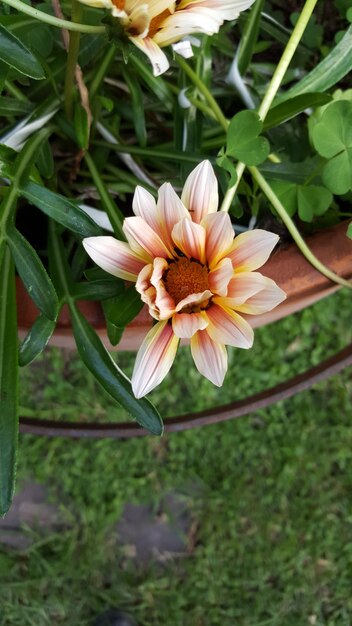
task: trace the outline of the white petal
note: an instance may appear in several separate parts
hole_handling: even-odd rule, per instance
[[[254,230],[242,233],[235,238],[231,250],[226,256],[230,257],[233,263],[234,268],[236,272],[243,271],[252,271],[258,269],[266,262],[280,237],[274,233],[259,229]]]
[[[162,23],[160,30],[153,36],[153,40],[162,47],[172,44],[180,40],[187,35],[194,33],[203,33],[210,35],[218,32],[223,21],[222,17],[215,12],[205,7],[198,7],[184,10],[178,10],[172,15],[166,18]]]
[[[222,386],[227,369],[227,352],[224,345],[214,342],[208,334],[206,330],[199,330],[191,339],[191,352],[196,366],[199,372],[217,386]]]
[[[218,264],[214,269],[215,270],[210,271],[208,280],[211,291],[216,294],[222,296],[226,296],[228,292],[228,286],[234,272],[231,260],[227,258],[223,258]]]
[[[214,171],[209,161],[205,160],[198,165],[190,174],[187,179],[184,186],[181,198],[182,201],[189,211],[193,221],[200,223],[205,216],[209,213],[216,212],[218,207],[218,186]]]
[[[215,11],[224,20],[233,20],[237,18],[240,12],[248,9],[256,0],[182,0],[178,6],[178,9],[182,9],[203,6]]]
[[[123,230],[131,248],[140,254],[145,253],[151,258],[159,257],[166,258],[171,256],[171,255],[161,239],[158,235],[147,223],[143,218],[137,216],[135,217],[129,217],[124,220]]]
[[[138,352],[132,376],[132,389],[137,399],[144,396],[161,383],[169,371],[176,355],[179,339],[174,335],[171,323],[164,321],[158,323],[149,331]]]
[[[153,196],[147,190],[140,186],[136,186],[132,204],[133,211],[136,216],[142,217],[157,234],[160,236],[162,235],[159,222],[158,218],[156,202]]]
[[[229,283],[226,300],[226,306],[237,309],[237,307],[245,303],[248,299],[260,292],[266,287],[268,279],[258,272],[241,272],[237,273],[234,273],[233,277]]]
[[[117,240],[110,236],[101,236],[97,237],[91,237],[83,239],[82,243],[86,251],[96,264],[109,273],[125,280],[136,281],[138,275],[145,265],[146,261],[132,250],[127,243]]]
[[[169,67],[169,63],[165,54],[160,48],[155,41],[148,37],[145,37],[144,39],[136,37],[130,37],[131,41],[143,52],[147,55],[151,63],[153,68],[153,72],[154,76],[158,76],[165,72]]]
[[[113,232],[113,228],[111,224],[110,220],[107,214],[103,211],[95,208],[88,205],[83,204],[79,204],[79,206],[85,213],[91,217],[96,224],[108,231]]]
[[[209,320],[207,331],[214,342],[246,349],[252,347],[254,335],[253,330],[249,324],[239,315],[230,309],[218,305],[217,302],[221,302],[221,298],[214,298],[212,304],[207,311],[207,315]]]
[[[245,303],[237,307],[236,310],[247,314],[258,315],[270,311],[286,299],[286,293],[276,285],[276,284],[272,279],[266,278],[266,287],[260,291],[248,299],[247,299]]]
[[[204,292],[198,293],[188,295],[187,297],[178,302],[176,308],[176,312],[181,312],[183,308],[191,306],[198,306],[203,305],[203,307],[212,296],[212,292],[206,289]]]
[[[186,40],[182,40],[182,41],[172,44],[173,51],[183,57],[187,59],[192,57],[193,56],[193,52],[192,47],[190,41]]]
[[[193,222],[188,219],[184,219],[175,225],[172,231],[172,238],[176,246],[187,256],[198,260],[204,263],[205,261],[205,242],[206,232],[202,225]]]
[[[171,235],[174,227],[177,223],[184,219],[190,220],[189,213],[176,193],[170,183],[164,183],[160,188],[158,192],[157,212],[159,227],[163,240],[169,247],[173,248],[174,247]]]
[[[175,335],[180,338],[191,338],[198,330],[202,330],[206,328],[208,324],[207,316],[201,312],[199,313],[179,313],[174,315],[172,319],[172,324]]]
[[[206,258],[211,269],[215,268],[219,261],[226,256],[231,256],[226,253],[231,247],[233,245],[234,233],[230,218],[228,214],[224,212],[219,212],[217,213],[209,214],[201,221],[206,231]]]

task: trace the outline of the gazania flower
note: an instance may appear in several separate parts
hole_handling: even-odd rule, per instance
[[[148,305],[150,314],[157,321],[145,338],[138,352],[132,378],[132,386],[136,397],[142,397],[159,384],[167,374],[174,360],[180,339],[190,339],[191,352],[196,366],[201,374],[220,387],[227,369],[227,345],[249,349],[253,342],[253,329],[240,313],[256,315],[271,310],[287,296],[272,280],[255,271],[267,260],[278,239],[276,234],[259,229],[243,233],[234,238],[234,232],[228,213],[217,212],[218,198],[217,181],[210,163],[205,160],[193,170],[187,179],[180,199],[168,182],[159,189],[157,203],[150,193],[141,187],[136,188],[133,203],[134,217],[125,218],[123,229],[128,242],[118,241],[109,235],[84,239],[83,244],[90,257],[104,270],[122,279],[134,281],[143,301]]]
[[[186,36],[195,33],[203,33],[210,35],[217,33],[224,20],[232,20],[237,18],[240,12],[249,8],[255,0],[95,0],[79,0],[88,6],[110,9],[113,15],[119,19],[127,35],[134,44],[148,56],[153,66],[154,75],[160,75],[168,69],[169,65],[167,58],[161,48],[178,42]],[[189,41],[184,41],[175,46],[175,50],[184,57],[192,56],[192,50]]]

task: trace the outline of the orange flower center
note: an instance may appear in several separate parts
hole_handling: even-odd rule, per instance
[[[112,0],[112,2],[117,9],[120,10],[124,10],[125,6],[125,0]]]
[[[164,281],[167,291],[174,301],[176,305],[183,299],[192,294],[200,293],[209,289],[208,280],[208,268],[196,261],[192,261],[185,257],[182,257],[169,264],[169,267],[164,276]]]

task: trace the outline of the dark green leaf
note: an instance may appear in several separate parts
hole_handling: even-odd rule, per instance
[[[30,114],[33,108],[33,105],[29,102],[20,101],[14,98],[8,97],[2,96],[4,97],[0,97],[0,115],[2,116],[13,115],[11,116],[22,115]]]
[[[33,361],[43,350],[46,346],[55,328],[55,322],[47,318],[43,315],[39,315],[21,345],[19,352],[19,365],[24,366]]]
[[[18,230],[13,227],[9,227],[6,233],[6,237],[18,272],[29,294],[41,312],[49,319],[55,320],[58,312],[58,301],[56,293],[52,283],[40,259],[35,251],[26,239],[22,236]]]
[[[228,131],[227,148],[227,154],[241,161],[247,165],[257,165],[265,161],[270,151],[270,145],[266,138],[257,136],[261,133],[263,125],[257,113],[253,111],[242,111],[233,117],[230,123]]]
[[[78,103],[75,107],[74,119],[74,123],[77,140],[79,146],[84,150],[88,148],[89,142],[89,135],[90,131],[87,112],[82,105]]]
[[[21,195],[54,220],[73,231],[84,237],[94,236],[101,234],[101,230],[85,212],[77,206],[74,202],[35,183],[27,182],[20,190]]]
[[[105,303],[104,304],[104,309],[108,320],[118,327],[124,327],[132,321],[136,317],[143,307],[143,303],[139,294],[133,284],[125,289],[114,298]]]
[[[327,90],[338,82],[352,70],[352,56],[351,52],[352,46],[352,24],[347,30],[345,34],[341,40],[331,51],[311,72],[279,98],[280,101],[286,100],[303,93],[322,92]]]
[[[297,191],[298,213],[300,218],[304,221],[311,222],[314,216],[319,216],[325,213],[331,204],[333,199],[332,194],[325,187],[309,185],[310,186],[299,186]]]
[[[31,78],[39,80],[45,78],[44,70],[32,52],[16,37],[8,30],[4,26],[0,25],[0,59],[8,65],[23,74]]]
[[[124,289],[123,282],[117,279],[113,280],[108,279],[106,280],[102,279],[83,283],[76,283],[74,286],[74,290],[73,295],[75,299],[84,300],[103,300],[108,299],[123,293]]]
[[[264,4],[264,0],[258,0],[253,6],[247,18],[246,24],[240,42],[237,54],[237,64],[238,70],[242,76],[245,74],[249,66],[254,50],[258,37],[261,15]]]
[[[17,335],[16,312],[15,281],[14,270],[10,254],[7,249],[0,268],[0,516],[4,515],[10,506],[14,490],[18,428],[18,378],[17,355]]]
[[[163,424],[160,416],[154,406],[145,398],[138,400],[134,397],[129,379],[123,373],[112,359],[99,338],[85,319],[77,309],[72,306],[71,311],[73,331],[79,353],[84,363],[103,387],[118,403],[122,405],[129,414],[142,426],[155,435],[161,435],[163,431]]]
[[[36,163],[41,176],[47,179],[49,179],[53,176],[54,172],[54,162],[52,153],[50,145],[48,139],[42,144],[37,156]]]
[[[294,97],[270,109],[264,121],[264,129],[275,127],[299,114],[309,107],[317,107],[326,104],[332,100],[332,96],[328,94],[318,93],[306,93]]]
[[[231,187],[236,184],[237,178],[237,172],[232,160],[222,151],[216,160],[216,164],[220,167],[226,171],[227,171],[230,176],[229,183],[228,181],[228,186]]]
[[[145,116],[144,110],[145,110],[143,99],[143,95],[140,84],[134,75],[130,76],[130,70],[123,71],[124,78],[129,90],[132,100],[133,120],[136,136],[140,145],[144,147],[147,143],[147,134]]]

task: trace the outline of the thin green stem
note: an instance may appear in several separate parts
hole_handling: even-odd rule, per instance
[[[322,274],[334,282],[341,285],[352,289],[352,282],[344,279],[333,272],[317,259],[305,242],[291,218],[282,204],[265,179],[256,167],[248,167],[249,170],[252,176],[273,206],[297,245],[305,257],[310,263],[314,267]]]
[[[316,5],[318,0],[306,0],[305,4],[279,62],[273,76],[263,100],[259,108],[258,113],[263,122],[280,86],[290,63],[303,35],[305,29]],[[226,193],[221,208],[222,211],[228,211],[231,205],[239,184],[241,178],[245,169],[244,164],[238,163],[236,168],[237,174],[237,179],[235,185],[229,188]]]
[[[73,88],[76,80],[74,80],[80,44],[80,32],[72,32],[69,36],[69,45],[66,69],[64,91],[64,99],[66,115],[70,119],[72,118],[73,96]],[[82,4],[76,0],[72,0],[72,11],[71,15],[73,23],[78,23],[82,15]]]
[[[101,34],[106,32],[105,26],[95,26],[86,24],[76,23],[58,18],[54,17],[54,16],[34,8],[26,4],[20,0],[2,0],[3,3],[13,7],[19,11],[32,17],[40,21],[59,28],[83,33],[96,34]]]
[[[284,52],[274,73],[267,91],[259,108],[258,113],[262,120],[264,120],[276,95],[296,50],[298,46],[311,16],[318,1],[319,0],[306,0],[305,4],[300,14],[294,29],[286,46]]]
[[[178,64],[181,68],[188,76],[199,91],[204,97],[208,103],[210,108],[213,112],[215,117],[224,130],[227,131],[229,123],[228,121],[222,112],[219,106],[207,87],[202,81],[197,74],[186,62],[180,55],[176,55],[176,59]]]

